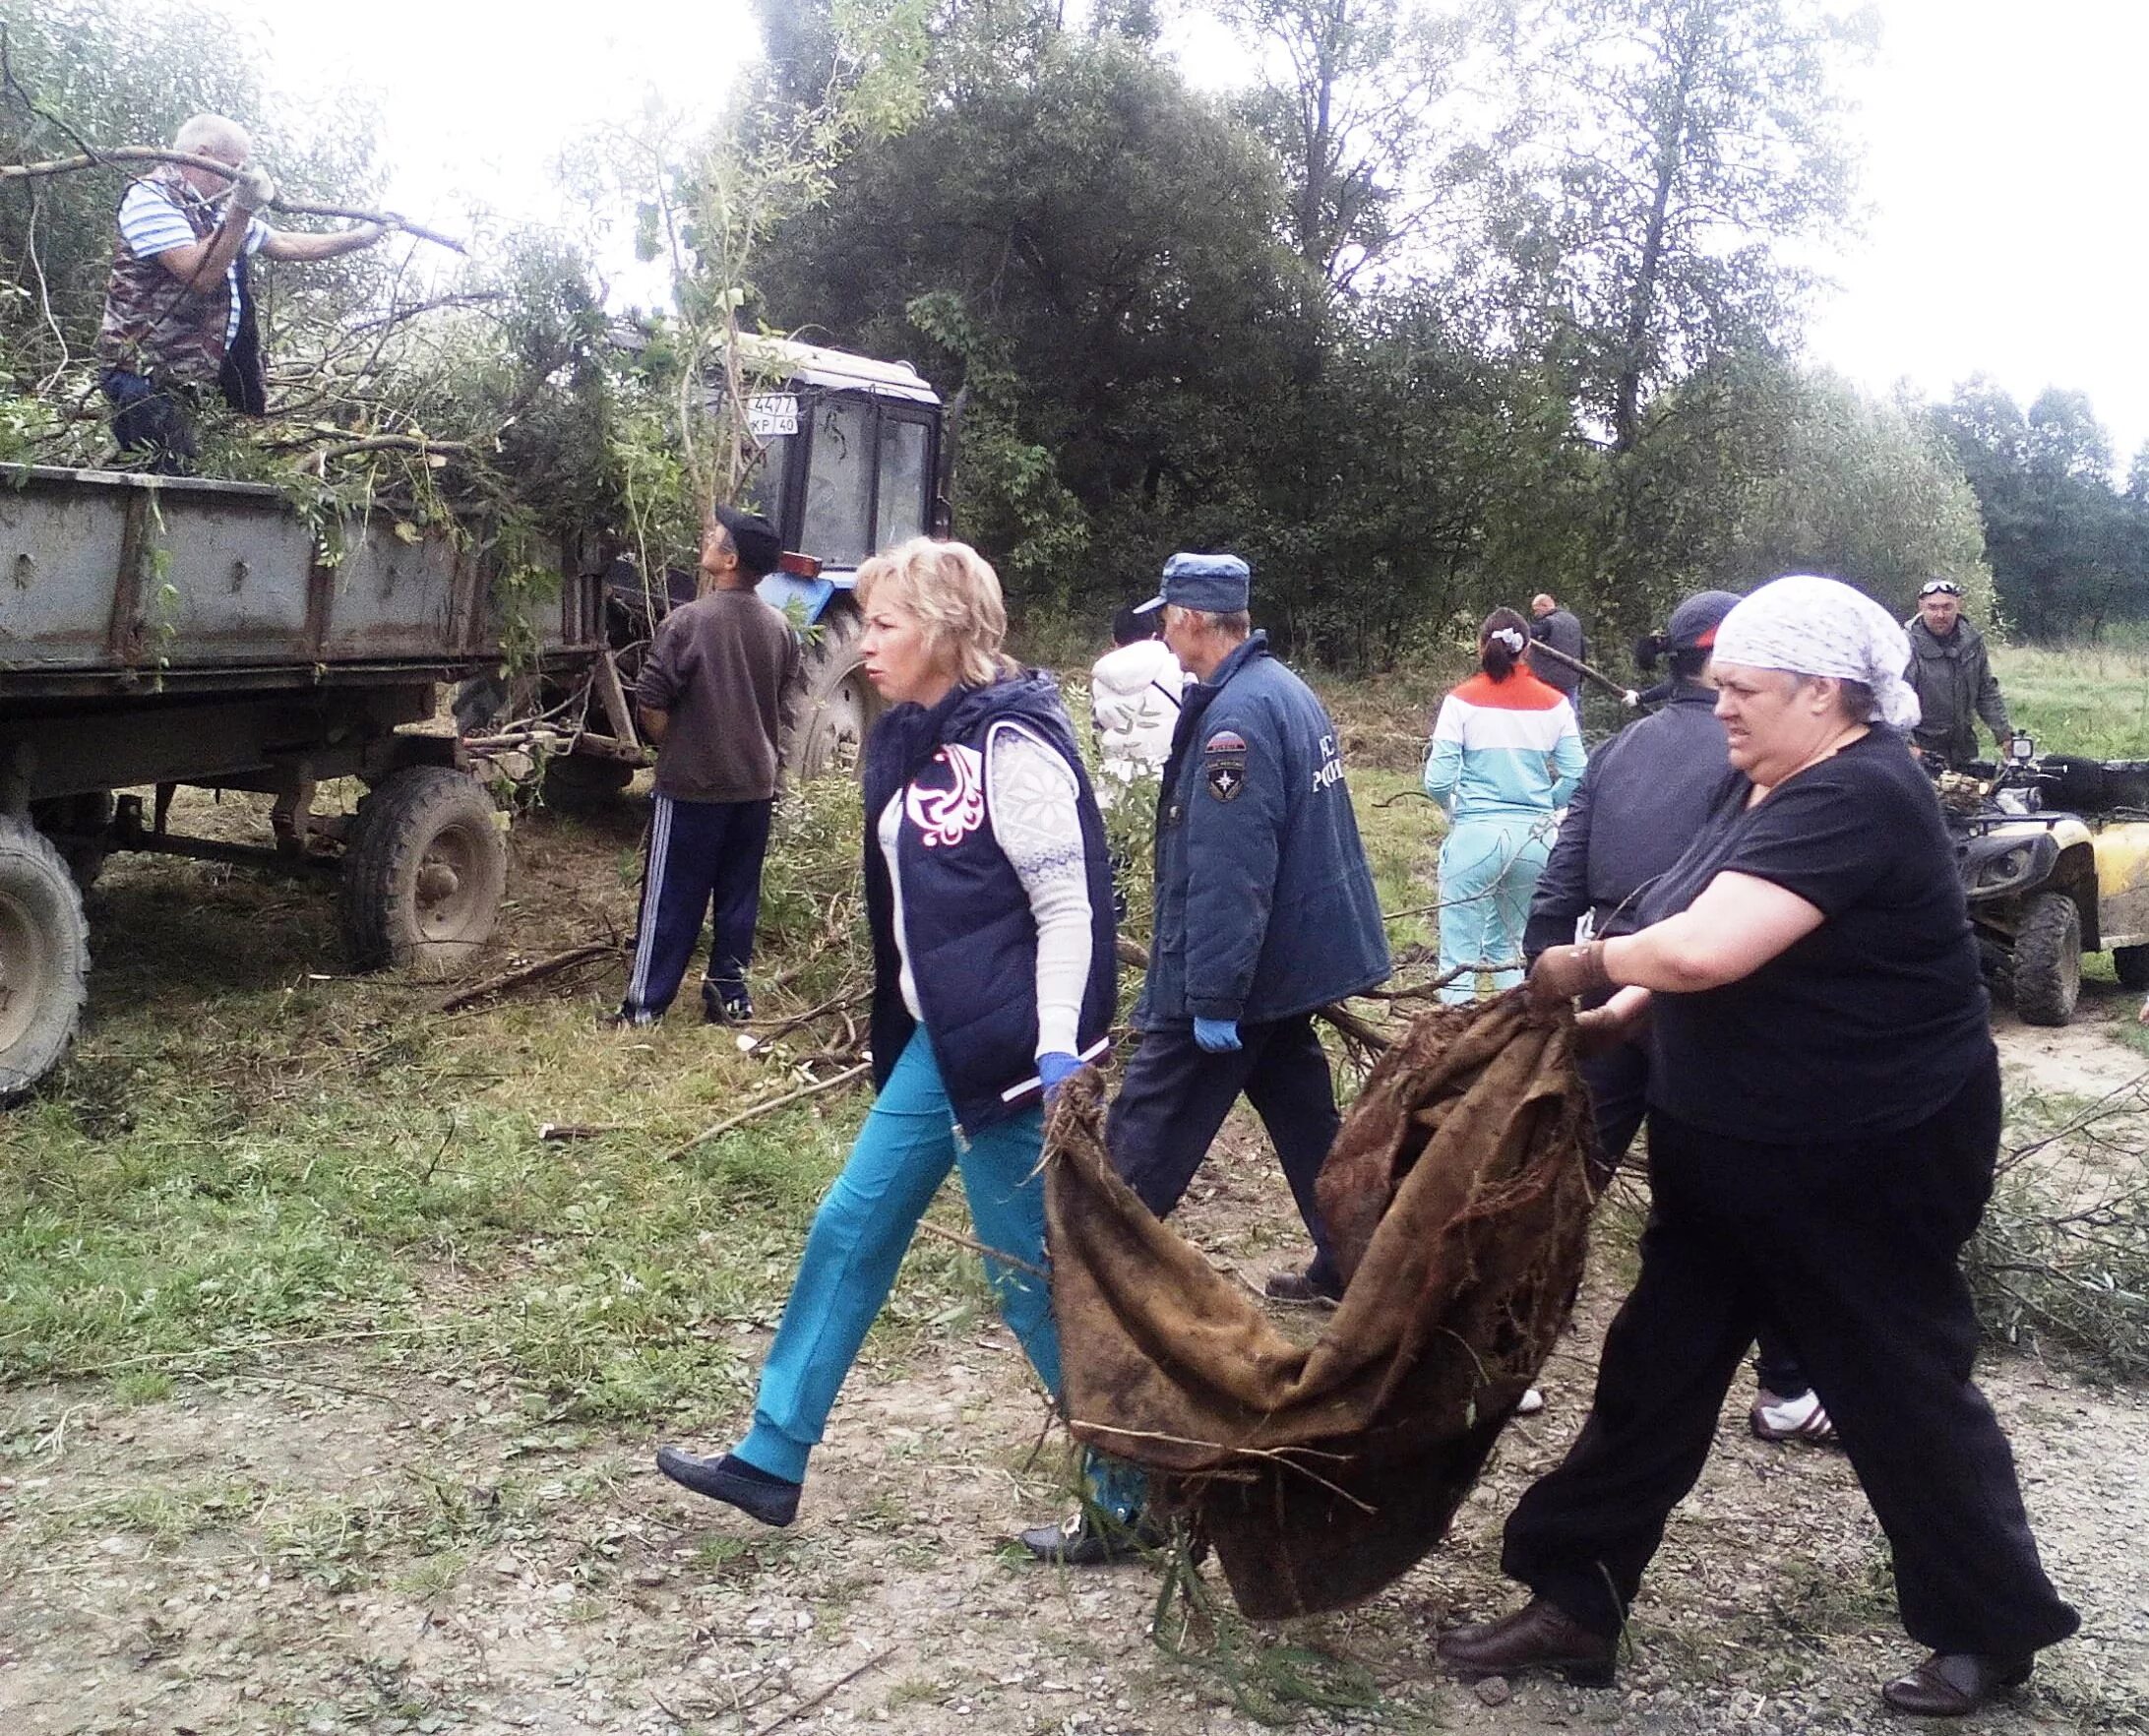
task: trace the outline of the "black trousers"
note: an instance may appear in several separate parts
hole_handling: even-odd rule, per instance
[[[703,990],[705,1006],[714,1015],[721,997],[743,994],[756,934],[763,867],[771,825],[772,801],[684,802],[658,793],[653,798],[636,944],[622,1012],[630,1016],[659,1017],[675,998],[706,918],[711,918],[712,940]]]
[[[2012,1456],[1996,1418],[1971,1377],[1979,1331],[1957,1254],[1975,1228],[1991,1189],[2001,1114],[1996,1061],[1987,1062],[1942,1110],[1913,1129],[1870,1140],[1811,1146],[1759,1145],[1716,1137],[1653,1111],[1649,1122],[1653,1213],[1642,1238],[1640,1277],[1607,1334],[1591,1413],[1564,1463],[1527,1491],[1506,1525],[1503,1569],[1598,1633],[1616,1633],[1674,1507],[1699,1476],[1730,1383],[1763,1317],[1779,1322],[1808,1370],[1892,1548],[1901,1620],[1911,1637],[1933,1649],[2020,1656],[2071,1635],[2079,1620],[2046,1579],[2022,1505]]]
[[[1625,1041],[1605,1053],[1581,1060],[1578,1067],[1590,1091],[1594,1114],[1592,1165],[1593,1184],[1600,1188],[1608,1184],[1641,1127],[1646,1115],[1650,1063],[1645,1045]],[[1784,1333],[1766,1320],[1757,1331],[1756,1374],[1760,1387],[1779,1399],[1797,1398],[1811,1391],[1811,1383]],[[1600,1004],[1610,996],[1601,996],[1592,1004]]]
[[[1243,1091],[1269,1136],[1317,1253],[1308,1273],[1319,1287],[1339,1291],[1341,1283],[1316,1199],[1315,1182],[1340,1125],[1329,1065],[1308,1014],[1276,1022],[1241,1024],[1242,1050],[1211,1054],[1197,1046],[1190,1026],[1167,1026],[1144,1031],[1108,1114],[1107,1140],[1115,1168],[1154,1214],[1166,1217],[1183,1197],[1235,1100]]]

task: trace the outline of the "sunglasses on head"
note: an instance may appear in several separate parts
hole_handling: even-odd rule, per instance
[[[1942,594],[1957,597],[1963,596],[1963,588],[1955,582],[1943,580],[1930,581],[1920,589],[1919,595],[1920,599],[1936,594]]]

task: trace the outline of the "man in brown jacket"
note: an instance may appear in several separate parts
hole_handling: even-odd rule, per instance
[[[713,904],[713,939],[701,996],[707,1023],[742,1023],[754,1014],[745,978],[758,919],[761,875],[780,770],[779,741],[786,699],[802,668],[799,641],[785,615],[757,596],[755,587],[778,562],[781,541],[767,519],[718,506],[704,534],[701,595],[664,617],[637,682],[637,712],[645,732],[657,746],[658,758],[637,939],[627,993],[613,1023],[630,1026],[650,1023],[669,1008]]]

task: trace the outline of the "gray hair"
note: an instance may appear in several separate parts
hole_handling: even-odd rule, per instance
[[[222,115],[205,113],[192,116],[180,125],[173,139],[172,150],[186,154],[218,157],[236,164],[244,161],[252,151],[251,135],[243,125]]]

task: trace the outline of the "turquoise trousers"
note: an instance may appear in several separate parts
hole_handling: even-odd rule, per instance
[[[1470,969],[1439,992],[1447,1004],[1468,1004],[1487,989],[1496,994],[1522,981],[1522,943],[1532,897],[1549,855],[1556,830],[1550,813],[1532,817],[1469,818],[1457,821],[1443,843],[1439,858],[1440,899],[1440,968],[1443,975],[1460,966],[1501,966]]]
[[[1035,1269],[1046,1264],[1040,1108],[996,1124],[964,1143],[923,1027],[914,1032],[869,1114],[842,1171],[817,1210],[798,1273],[761,1376],[752,1429],[735,1453],[757,1468],[791,1481],[803,1481],[809,1457],[873,1321],[886,1302],[920,1219],[949,1172],[959,1165],[978,1241]],[[1022,1267],[987,1257],[984,1266],[1004,1316],[1055,1401],[1063,1390],[1060,1346],[1047,1284]],[[1094,1501],[1125,1518],[1140,1505],[1143,1479],[1131,1467],[1092,1457],[1085,1475]]]

